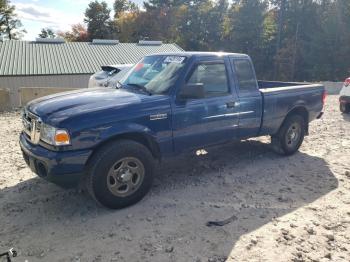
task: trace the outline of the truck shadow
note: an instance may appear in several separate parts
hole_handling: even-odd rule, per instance
[[[208,154],[203,156],[183,155],[174,159],[164,161],[157,171],[154,186],[149,194],[139,203],[129,208],[117,211],[107,210],[96,205],[89,197],[74,190],[63,190],[40,179],[34,178],[7,188],[0,190],[1,211],[0,220],[5,228],[0,229],[1,240],[0,248],[8,248],[14,246],[20,251],[20,258],[57,261],[59,257],[63,261],[71,260],[77,256],[83,261],[91,261],[100,255],[103,262],[115,257],[120,261],[196,261],[206,261],[210,258],[224,259],[228,257],[236,242],[241,236],[257,229],[273,220],[308,205],[338,187],[338,182],[324,160],[301,152],[289,157],[281,157],[271,152],[266,144],[256,141],[247,141],[240,143],[231,143],[224,146],[208,149]],[[223,227],[206,227],[208,220],[224,220],[233,215],[236,219]]]
[[[350,114],[347,114],[343,113],[342,115],[344,120],[350,122]]]

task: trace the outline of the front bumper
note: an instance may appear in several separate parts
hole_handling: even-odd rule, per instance
[[[341,103],[350,104],[350,96],[340,96],[339,99],[340,104]]]
[[[85,171],[85,166],[92,152],[91,150],[67,151],[51,151],[39,145],[34,145],[28,142],[23,132],[20,136],[20,145],[24,159],[33,172],[46,180],[54,183],[65,188],[77,186]]]

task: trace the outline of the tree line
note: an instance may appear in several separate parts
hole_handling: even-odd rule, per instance
[[[43,29],[39,36],[44,37],[56,37],[56,33],[68,41],[90,41],[94,39],[118,39],[122,42],[136,42],[141,39],[158,40],[171,43],[176,43],[187,51],[193,50],[204,51],[223,51],[249,54],[253,59],[258,77],[262,79],[269,79],[289,81],[320,81],[324,80],[341,81],[350,75],[350,0],[344,0],[183,0],[146,0],[141,8],[130,0],[115,0],[113,6],[109,7],[106,2],[97,0],[89,3],[86,9],[84,23],[73,25],[68,32],[55,32],[47,28]],[[20,22],[14,13],[14,7],[10,5],[8,0],[0,0],[0,31],[7,33],[13,39],[19,38],[22,33]]]
[[[111,38],[126,42],[136,42],[141,39],[160,40],[165,42],[176,43],[185,50],[220,51],[247,53],[252,57],[259,78],[292,81],[320,81],[324,80],[343,81],[350,73],[350,0],[235,0],[230,2],[226,0],[151,0],[145,1],[142,9],[129,0],[115,0],[113,7],[113,16],[111,16],[112,9],[104,2],[94,1],[89,4],[85,12],[85,18],[86,30],[74,28],[71,32],[66,32],[66,38],[71,41],[84,41],[96,38]]]

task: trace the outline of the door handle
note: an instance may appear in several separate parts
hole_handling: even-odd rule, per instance
[[[227,108],[236,108],[234,107],[238,106],[238,102],[232,101],[231,102],[227,102],[226,104]]]

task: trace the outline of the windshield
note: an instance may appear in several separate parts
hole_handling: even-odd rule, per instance
[[[177,79],[180,71],[184,66],[186,57],[182,56],[166,55],[156,55],[154,56],[148,56],[144,58],[130,70],[128,74],[120,81],[122,85],[126,85],[135,87],[146,91],[151,94],[161,94],[167,92]]]

